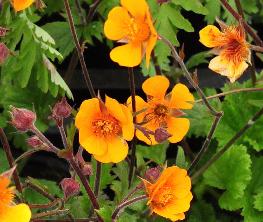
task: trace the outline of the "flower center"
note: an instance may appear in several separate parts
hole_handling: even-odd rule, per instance
[[[164,186],[160,188],[157,195],[155,196],[157,197],[152,200],[152,203],[155,207],[160,208],[165,207],[174,197],[172,190],[170,186]]]
[[[154,108],[154,111],[155,115],[159,116],[163,116],[162,117],[167,115],[168,111],[168,109],[165,105],[159,104]]]
[[[128,23],[127,37],[129,41],[136,42],[141,42],[145,41],[149,38],[150,34],[150,29],[148,25],[145,21],[143,21],[133,18],[131,18],[130,21],[129,25]]]
[[[13,199],[14,193],[13,195],[13,190],[12,188],[8,188],[8,186],[10,182],[8,178],[0,176],[0,215],[2,211],[3,212],[6,207],[10,205]]]
[[[102,136],[104,137],[111,136],[115,136],[120,134],[121,132],[121,127],[118,121],[114,118],[110,116],[105,116],[107,117],[104,117],[97,119],[94,121],[92,123],[93,132],[98,136]]]

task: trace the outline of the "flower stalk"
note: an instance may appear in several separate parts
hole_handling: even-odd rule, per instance
[[[4,131],[1,127],[0,130],[0,140],[3,146],[4,152],[5,150],[6,156],[11,170],[15,165],[15,161],[12,154],[10,146],[8,142],[8,140]],[[13,177],[16,188],[21,194],[22,192],[22,187],[17,170],[15,167],[13,174]]]

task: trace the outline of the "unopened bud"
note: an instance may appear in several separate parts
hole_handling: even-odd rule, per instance
[[[78,194],[80,190],[80,184],[72,178],[64,178],[61,182],[61,184],[60,182],[65,197],[68,198]]]
[[[82,163],[81,168],[83,175],[87,176],[91,176],[93,174],[93,170],[91,164],[87,163],[84,164],[83,165]]]
[[[41,0],[35,0],[35,6],[37,9],[41,9],[46,8],[46,7],[45,3]]]
[[[145,175],[145,179],[151,183],[155,183],[159,177],[161,173],[161,171],[160,167],[156,167],[148,169],[147,168]]]
[[[9,29],[2,27],[0,27],[0,37],[4,37],[6,34],[8,30],[9,32]]]
[[[52,118],[53,118],[57,121],[59,121],[64,118],[66,118],[70,116],[72,111],[72,107],[68,104],[66,98],[64,97],[60,100],[62,101],[57,102],[54,106],[52,110]]]
[[[159,127],[161,128],[157,128],[155,131],[154,136],[155,140],[159,143],[161,143],[165,141],[170,137],[172,136],[166,129]]]
[[[27,139],[27,143],[30,147],[35,148],[37,148],[43,145],[43,142],[38,138],[40,137],[34,136],[31,137]]]
[[[7,58],[10,54],[10,51],[4,43],[0,43],[0,65],[4,63]]]
[[[33,112],[29,110],[22,108],[11,107],[11,123],[16,129],[20,131],[25,132],[33,128],[36,120],[36,114]]]

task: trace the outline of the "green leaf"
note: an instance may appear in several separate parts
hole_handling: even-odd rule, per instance
[[[250,119],[254,115],[258,112],[260,108],[249,104],[249,101],[257,100],[263,97],[263,92],[242,92],[226,96],[222,104],[222,108],[224,115],[219,124],[215,136],[221,147],[227,143]],[[262,151],[263,148],[263,143],[262,139],[263,135],[262,127],[263,123],[263,118],[260,118],[250,129],[245,132],[244,136],[240,138],[237,142],[239,144],[246,143],[247,139],[251,142],[253,141],[258,144]],[[250,80],[242,84],[238,83],[227,85],[222,89],[224,93],[235,89],[240,89],[253,87]],[[246,104],[246,107],[244,109],[240,109],[240,104]],[[263,71],[261,75],[256,76],[259,78],[263,75]],[[260,149],[255,149],[258,151]]]
[[[201,64],[210,62],[206,59],[210,57],[211,57],[211,53],[207,52],[209,51],[203,51],[205,52],[200,52],[193,55],[187,60],[186,65],[188,69],[192,69],[196,67]]]
[[[95,211],[101,216],[104,221],[105,222],[111,222],[112,220],[111,216],[114,209],[112,207],[108,206],[103,206],[105,207],[102,207],[98,210]]]
[[[169,146],[169,144],[167,141],[166,143],[158,144],[153,146],[149,146],[137,145],[136,148],[136,157],[139,158],[141,157],[149,159],[153,161],[158,164],[163,165],[166,159],[166,151]]]
[[[54,65],[45,57],[43,57],[43,61],[46,67],[50,72],[51,77],[51,81],[55,84],[59,86],[63,89],[64,89],[67,94],[69,98],[73,100],[73,95],[71,91],[63,79],[57,71]]]
[[[184,151],[182,147],[180,146],[178,146],[178,149],[176,159],[176,166],[178,166],[178,167],[186,169],[188,164],[187,163],[185,157]]]
[[[205,8],[206,7],[208,11],[208,13],[205,17],[205,21],[206,20],[208,24],[213,24],[215,21],[216,17],[220,17],[220,13],[221,5],[219,0],[206,0]]]
[[[202,14],[204,15],[208,14],[208,10],[201,4],[199,0],[172,0],[173,3],[177,5],[179,5],[183,8],[188,11],[192,11],[198,14]]]
[[[260,211],[263,211],[263,191],[261,191],[261,192],[254,196],[254,200],[255,198],[254,203],[254,208]]]
[[[49,32],[51,36],[55,39],[56,45],[63,56],[63,57],[67,57],[73,50],[75,46],[74,47],[74,43],[72,40],[72,36],[69,27],[68,22],[51,22],[53,23],[48,23],[43,26],[42,28],[48,32]]]
[[[66,208],[70,209],[71,214],[75,217],[73,218],[86,218],[88,216],[90,209],[90,201],[85,192],[83,196],[79,196],[71,198],[69,200],[66,205]]]
[[[9,165],[7,160],[6,155],[3,149],[0,147],[0,174],[9,169]]]
[[[219,199],[219,203],[221,208],[229,210],[236,210],[237,204],[231,206],[232,199],[237,200],[241,198],[244,194],[244,192],[251,178],[251,168],[250,170],[251,162],[250,157],[245,146],[240,145],[236,145],[224,153],[222,157],[215,162],[204,174],[204,182],[209,185],[225,191]],[[240,208],[240,206],[237,207]]]

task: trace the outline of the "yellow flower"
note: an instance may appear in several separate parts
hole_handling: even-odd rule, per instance
[[[185,212],[189,210],[190,206],[190,202],[193,197],[191,191],[191,182],[190,178],[187,174],[187,171],[176,166],[172,166],[165,169],[164,170],[156,182],[152,184],[146,180],[143,180],[146,190],[149,199],[147,204],[148,204],[153,212],[161,216],[169,219],[173,221],[181,220],[185,219]]]
[[[76,126],[79,130],[79,141],[82,147],[95,157],[95,159],[101,162],[106,163],[112,162],[115,163],[122,161],[127,156],[128,152],[128,145],[126,140],[131,141],[134,135],[134,128],[133,119],[132,115],[130,111],[125,105],[119,104],[116,100],[106,96],[105,104],[97,98],[86,100],[82,103],[78,113],[77,114],[75,122]]]
[[[168,140],[172,143],[175,143],[181,141],[188,131],[190,124],[189,120],[185,118],[179,118],[183,113],[180,109],[191,109],[193,106],[194,98],[185,85],[181,84],[176,84],[170,93],[166,95],[166,92],[169,86],[169,80],[165,76],[157,75],[149,78],[143,83],[142,88],[147,96],[147,103],[140,97],[136,95],[136,111],[138,112],[137,119],[137,123],[141,125],[145,128],[153,132],[157,129],[161,127],[166,129],[171,136]],[[149,135],[150,139],[145,136],[142,131],[136,129],[136,135],[138,139],[143,141],[150,145],[153,145],[157,143],[153,135]],[[127,102],[131,110],[131,98],[129,98]]]
[[[11,186],[11,188],[8,187],[10,183],[10,181],[6,176],[0,175],[0,221],[3,222],[29,222],[31,217],[31,213],[30,209],[27,205],[22,203],[22,204],[15,205],[13,202],[14,194],[14,190]]]
[[[13,8],[14,6],[15,11],[20,11],[25,9],[29,7],[35,0],[12,0]]]
[[[212,48],[216,48],[212,51],[218,55],[210,61],[209,66],[210,69],[220,74],[229,78],[232,83],[240,77],[247,68],[250,61],[250,52],[249,45],[246,41],[245,34],[241,26],[224,26],[221,32],[217,27],[212,25],[208,25],[199,32],[200,38],[200,42],[207,47]]]
[[[107,38],[111,40],[116,40],[123,43],[128,43],[124,45],[116,47],[110,53],[110,58],[121,66],[129,67],[133,67],[139,65],[145,53],[147,67],[149,66],[150,56],[153,49],[156,43],[157,39],[157,34],[152,22],[151,15],[150,16],[149,8],[145,0],[120,0],[121,6],[114,7],[109,13],[108,18],[104,26],[104,32]]]

